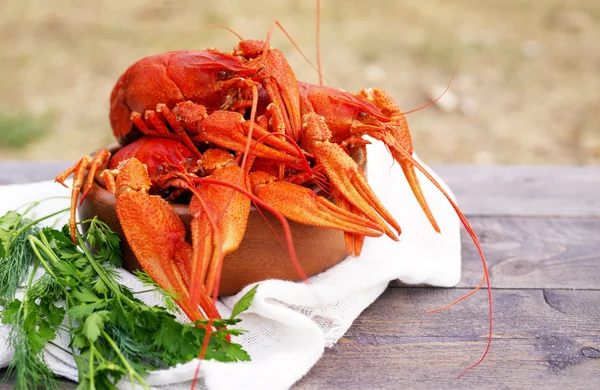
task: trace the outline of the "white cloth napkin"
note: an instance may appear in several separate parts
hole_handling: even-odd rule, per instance
[[[398,164],[394,164],[386,149],[380,143],[369,146],[368,179],[378,196],[402,227],[402,234],[398,243],[384,236],[376,239],[366,238],[361,258],[348,258],[335,267],[312,278],[310,284],[271,280],[261,282],[251,308],[240,316],[243,320],[238,326],[248,332],[233,339],[244,346],[252,358],[252,362],[236,363],[202,361],[199,385],[214,389],[287,389],[308,372],[323,354],[324,348],[333,346],[351,325],[355,318],[384,291],[391,280],[399,279],[406,283],[449,287],[458,283],[460,278],[460,232],[458,219],[447,201],[425,177],[419,174],[420,184],[443,233],[435,233],[411,192]],[[69,195],[69,191],[50,181],[21,185],[0,186],[0,215],[25,203],[56,195]],[[186,364],[149,374],[146,381],[156,389],[189,389],[197,364],[196,360]],[[76,381],[77,372],[73,357],[50,345],[45,351],[47,362],[55,373]],[[0,328],[0,367],[7,366],[13,356],[7,345],[8,328]],[[67,198],[45,202],[35,210],[38,216],[69,206]],[[228,316],[234,304],[251,286],[235,296],[223,298],[218,307],[223,316]],[[121,271],[122,283],[135,289],[142,289],[137,279],[126,271]],[[158,298],[152,294],[143,294],[139,297],[149,304],[159,304]],[[59,344],[68,345],[68,335],[62,335]],[[121,388],[131,388],[131,383],[120,381]],[[67,214],[56,222],[58,226],[66,222]]]

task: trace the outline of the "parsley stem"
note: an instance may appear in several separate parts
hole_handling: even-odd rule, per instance
[[[90,354],[88,364],[88,373],[90,380],[90,389],[95,390],[94,373],[93,375],[94,369],[94,358],[95,348],[93,342],[90,346]]]
[[[16,211],[23,207],[28,206],[23,213],[21,213],[17,221],[17,222],[16,226],[18,226],[21,222],[25,215],[27,214],[41,203],[48,200],[57,199],[69,199],[69,197],[67,196],[53,196],[36,201],[24,204],[15,209],[15,211]]]
[[[43,242],[35,236],[29,235],[28,239],[33,250],[39,262],[49,275],[55,279],[53,280],[58,280],[56,275],[50,266],[46,261],[38,249],[40,249],[54,262],[60,261],[51,249],[49,249],[49,244]],[[71,297],[65,287],[62,283],[58,283],[60,287],[63,291],[67,305],[70,303]],[[45,235],[40,231],[40,236],[43,240],[47,242]]]
[[[34,265],[33,269],[30,274],[28,279],[27,284],[25,287],[25,292],[23,297],[23,301],[22,301],[18,311],[16,317],[24,319],[27,315],[27,298],[29,290],[29,288],[33,282],[33,280],[35,273],[36,272],[38,263],[36,262]],[[22,317],[21,316],[21,312],[23,313]]]
[[[101,330],[102,335],[110,345],[118,356],[126,368],[129,374],[132,385],[133,386],[136,379],[141,386],[147,389],[151,389],[149,385],[145,381],[130,365],[127,359],[123,355],[119,348],[105,330]]]
[[[136,291],[132,292],[133,295],[141,294],[145,293],[156,292],[159,290],[155,288],[153,288],[151,289]]]
[[[45,244],[39,239],[33,235],[29,235],[28,239],[33,250],[39,262],[49,275],[50,275],[56,280],[57,278],[52,269],[45,260],[39,250],[40,249],[54,262],[59,261],[51,250],[47,248]],[[40,233],[40,237],[44,237],[43,233]]]
[[[14,210],[18,210],[24,207],[29,205],[25,211],[23,213],[24,216],[26,214],[38,205],[46,201],[56,199],[70,199],[70,196],[52,196],[28,203],[25,203]]]
[[[106,274],[103,267],[99,265],[92,255],[87,247],[85,242],[77,230],[76,232],[77,238],[79,245],[82,249],[84,254],[98,275],[101,279],[110,289],[116,296],[125,301],[131,308],[135,308],[138,306],[127,297],[123,295],[120,289]]]
[[[33,268],[28,279],[25,292],[24,294],[22,307],[23,309],[23,318],[27,318],[27,310],[28,294],[30,290],[29,287],[32,285],[35,274],[37,270],[38,264],[39,263],[35,262]]]
[[[108,278],[103,269],[96,261],[90,252],[88,248],[81,235],[76,231],[78,243],[84,254],[98,275],[101,279],[111,290],[114,294],[118,296],[122,295],[121,291],[118,287],[114,285],[113,281]]]
[[[33,226],[43,221],[52,217],[70,210],[70,208],[66,208],[61,210],[60,210],[45,216],[32,221],[26,224],[16,231],[15,235],[11,238],[11,243],[15,241],[18,236],[24,231]]]

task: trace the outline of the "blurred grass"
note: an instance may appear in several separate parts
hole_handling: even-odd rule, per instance
[[[525,164],[600,164],[600,122],[597,115],[600,96],[600,0],[503,0],[428,0],[323,0],[321,45],[324,74],[333,86],[354,92],[373,86],[387,89],[406,111],[430,102],[434,91],[445,86],[462,52],[462,61],[450,92],[457,104],[453,106],[438,104],[408,116],[416,152],[428,163]],[[30,112],[35,118],[53,112],[47,124],[50,135],[16,149],[0,145],[0,159],[74,160],[114,141],[108,121],[108,98],[113,85],[126,68],[140,58],[169,50],[216,48],[229,52],[237,40],[223,29],[197,29],[218,22],[236,30],[246,39],[264,39],[273,20],[279,20],[313,62],[315,57],[315,2],[310,0],[282,0],[277,2],[232,0],[213,1],[205,0],[82,0],[3,0],[0,22],[0,107],[7,112]],[[316,83],[317,75],[279,31],[274,31],[272,45],[283,50],[299,80]]]
[[[50,121],[46,118],[38,118],[25,114],[10,114],[0,111],[0,148],[4,148],[14,150],[18,150],[22,149],[31,143],[42,140],[50,131]]]

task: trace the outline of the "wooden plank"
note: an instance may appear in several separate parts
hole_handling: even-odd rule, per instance
[[[558,218],[492,218],[470,217],[470,222],[480,239],[488,265],[494,288],[528,288],[581,289],[600,289],[600,219]],[[460,287],[474,287],[479,283],[483,275],[481,262],[475,246],[464,230],[461,236],[463,261]],[[395,280],[390,286],[405,286]]]
[[[579,167],[557,166],[550,167],[522,166],[475,166],[444,165],[433,167],[456,194],[464,214],[474,215],[558,216],[575,217],[583,217],[600,216],[600,167],[593,166]]]
[[[600,291],[544,290],[498,290],[495,294],[495,327],[492,348],[484,363],[458,380],[454,379],[460,372],[478,359],[485,348],[488,327],[486,294],[480,293],[441,313],[426,315],[425,311],[444,305],[462,295],[466,289],[411,288],[407,289],[389,289],[361,314],[344,337],[332,348],[328,348],[319,362],[294,388],[301,389],[323,389],[424,388],[449,389],[456,388],[475,389],[484,387],[488,389],[553,388],[568,385],[569,389],[586,389],[600,377],[600,306]],[[0,390],[12,388],[13,381],[8,381]],[[65,383],[64,388],[73,388],[72,383]]]
[[[483,363],[460,379],[454,379],[462,370],[478,360],[485,347],[488,328],[486,296],[482,292],[441,313],[426,315],[425,310],[441,306],[460,296],[467,290],[423,289],[389,289],[357,319],[348,332],[333,348],[327,349],[321,360],[294,388],[301,389],[371,389],[375,388],[448,389],[511,389],[552,388],[587,389],[600,378],[600,306],[600,291],[526,290],[498,290],[495,295],[495,327],[492,349]]]
[[[26,183],[54,179],[54,177],[68,167],[74,163],[72,162],[39,162],[17,161],[0,161],[0,185]]]
[[[550,167],[434,165],[434,169],[448,184],[456,194],[463,212],[468,215],[493,216],[548,216],[585,217],[600,216],[600,171],[600,167]],[[19,183],[51,179],[73,162],[34,162],[0,161],[0,184]]]

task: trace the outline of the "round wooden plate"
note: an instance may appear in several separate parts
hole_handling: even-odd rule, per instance
[[[219,296],[233,295],[249,284],[269,279],[296,281],[301,280],[291,263],[285,241],[283,230],[278,220],[267,211],[251,208],[246,233],[239,249],[225,257],[223,266]],[[305,225],[289,221],[297,257],[305,273],[310,277],[326,270],[342,261],[347,255],[343,232],[335,230]],[[130,271],[142,269],[126,240],[116,214],[114,195],[98,183],[94,183],[93,187],[78,210],[81,221],[97,216],[113,230],[119,234],[122,240],[123,267]],[[184,223],[188,232],[186,240],[190,241],[189,225],[191,218],[187,205],[171,204]],[[281,237],[282,243],[277,237]]]

